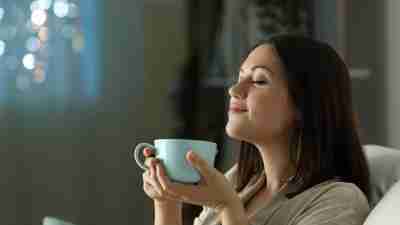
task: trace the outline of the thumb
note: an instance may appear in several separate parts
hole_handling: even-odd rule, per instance
[[[202,175],[207,177],[213,173],[213,168],[211,167],[210,166],[207,161],[202,158],[191,150],[187,153],[186,157],[189,163],[202,174]]]

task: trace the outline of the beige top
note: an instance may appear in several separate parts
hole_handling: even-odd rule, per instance
[[[285,193],[281,192],[272,197],[268,204],[261,207],[254,215],[249,218],[251,225],[362,225],[369,212],[369,207],[367,199],[360,189],[355,185],[351,183],[332,181],[326,181],[308,189],[290,199],[286,197]],[[245,205],[256,192],[261,189],[265,183],[265,174],[251,179],[249,183],[238,195]],[[221,225],[216,211],[208,207],[204,207],[199,216],[194,221],[194,225]],[[237,164],[224,174],[228,180],[233,184],[237,171]],[[286,193],[292,192],[295,188],[293,185],[288,187]]]

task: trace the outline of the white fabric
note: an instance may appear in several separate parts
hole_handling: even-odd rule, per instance
[[[75,225],[71,223],[70,222],[64,221],[60,219],[53,217],[45,217],[43,220],[43,225]]]
[[[396,225],[400,224],[400,180],[395,185],[391,187],[387,193],[384,196],[370,213],[364,223],[364,225]]]
[[[368,162],[370,170],[371,189],[370,204],[372,209],[385,194],[396,182],[400,180],[400,150],[381,146],[373,145],[365,145],[364,149]],[[400,213],[400,207],[399,209],[399,215]]]

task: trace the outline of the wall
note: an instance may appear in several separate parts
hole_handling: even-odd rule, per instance
[[[149,119],[146,126],[151,132],[153,137],[167,137],[172,135],[173,129],[179,121],[174,114],[174,110],[171,104],[171,97],[168,95],[173,87],[174,81],[178,78],[186,56],[185,9],[184,0],[154,1],[145,1],[144,6],[144,55],[145,83],[146,99],[148,107],[146,115]]]
[[[400,117],[399,119],[400,111],[400,91],[399,87],[400,81],[400,31],[400,27],[398,21],[400,21],[400,17],[399,13],[400,7],[400,2],[396,0],[387,0],[383,3],[386,14],[384,18],[385,20],[384,30],[385,38],[382,43],[385,50],[385,58],[386,60],[384,65],[387,67],[386,72],[387,77],[385,81],[385,96],[387,103],[387,110],[384,116],[386,119],[388,134],[388,139],[387,141],[389,146],[400,148]]]
[[[350,1],[340,0],[335,1],[315,1],[315,22],[316,30],[315,34],[317,38],[326,41],[336,48],[344,58],[350,70],[352,82],[353,106],[359,117],[361,138],[363,144],[388,144],[388,133],[386,115],[388,109],[386,96],[388,92],[385,87],[386,83],[386,69],[385,65],[386,55],[386,49],[385,40],[386,34],[384,30],[385,24],[385,1],[365,0],[354,0]],[[357,73],[359,69],[368,73]]]
[[[346,59],[348,64],[351,69],[358,68],[364,68],[370,70],[371,73],[369,77],[361,79],[353,79],[353,101],[360,118],[362,130],[362,139],[364,144],[380,144],[384,145],[388,143],[388,133],[386,117],[385,115],[388,108],[386,96],[388,90],[386,89],[385,84],[388,75],[385,70],[386,53],[385,40],[386,34],[384,30],[385,24],[384,15],[385,17],[385,1],[363,0],[347,1],[346,36]]]
[[[399,98],[400,94],[398,86],[400,83],[400,65],[398,61],[400,54],[400,28],[398,24],[400,17],[397,12],[400,10],[400,2],[396,0],[386,0],[382,1],[368,0],[354,0],[350,1],[346,1],[345,24],[345,31],[344,36],[346,61],[351,69],[366,69],[370,71],[370,76],[354,77],[352,86],[353,90],[353,99],[355,107],[360,117],[362,132],[362,140],[364,144],[377,144],[400,148],[400,120],[398,115],[400,115],[400,103]],[[334,21],[330,20],[323,13],[325,19],[320,24],[320,29],[328,33],[334,31],[336,28],[330,28]],[[334,4],[327,2],[318,2],[318,4]]]

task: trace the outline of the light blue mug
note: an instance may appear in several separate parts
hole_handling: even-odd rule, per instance
[[[167,175],[172,181],[184,183],[197,183],[200,179],[200,175],[197,170],[188,164],[186,157],[187,152],[191,150],[208,162],[211,167],[214,167],[215,157],[217,153],[217,147],[216,143],[201,140],[179,139],[158,139],[154,141],[154,146],[147,143],[141,143],[136,146],[133,152],[135,161],[143,170],[147,170],[148,168],[144,163],[140,156],[143,152],[143,148],[148,147],[153,149],[156,158],[160,159],[164,166]]]

